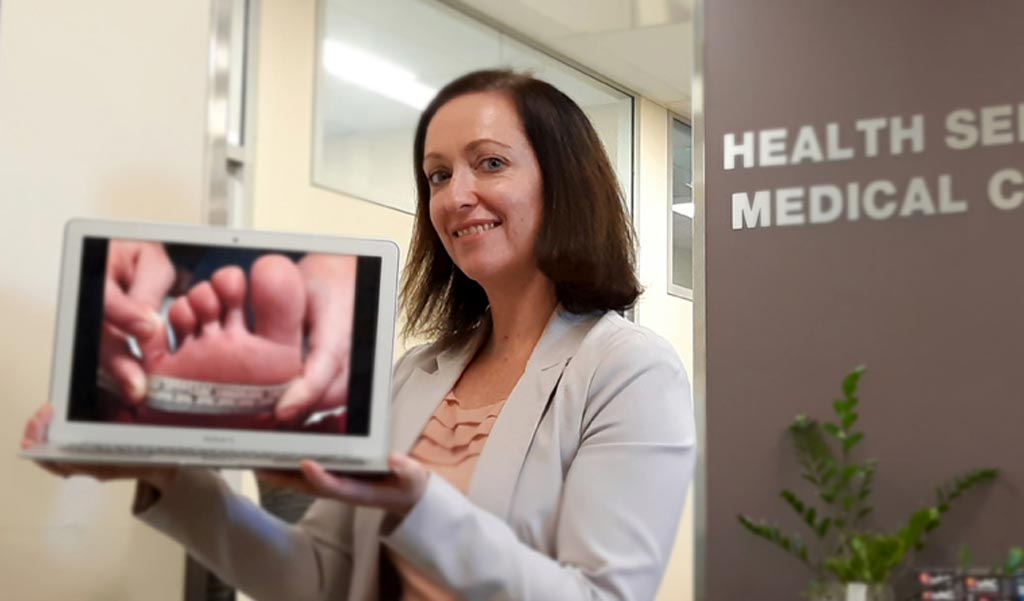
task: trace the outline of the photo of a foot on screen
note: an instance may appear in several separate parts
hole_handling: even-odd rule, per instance
[[[99,415],[110,421],[225,428],[345,431],[356,270],[356,257],[320,254],[292,255],[244,249],[219,249],[113,239],[108,248],[104,286],[103,317],[97,375]]]

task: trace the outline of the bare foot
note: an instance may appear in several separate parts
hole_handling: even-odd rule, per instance
[[[266,255],[257,260],[251,268],[248,290],[245,273],[236,266],[225,267],[217,271],[208,282],[203,282],[175,301],[170,310],[169,319],[178,341],[176,352],[150,352],[144,357],[143,366],[147,374],[210,383],[265,386],[287,384],[302,372],[302,342],[306,295],[302,278],[296,265],[286,257],[279,255]],[[272,412],[250,415],[202,415],[159,410],[143,405],[139,410],[139,422],[180,425],[206,425],[216,427],[268,428],[276,426]],[[251,295],[254,326],[250,332],[245,319],[245,303],[247,292]]]

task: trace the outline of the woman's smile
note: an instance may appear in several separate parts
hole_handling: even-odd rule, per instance
[[[481,235],[494,229],[501,226],[501,221],[492,221],[483,223],[475,223],[461,226],[453,232],[453,238],[461,240],[478,238]]]

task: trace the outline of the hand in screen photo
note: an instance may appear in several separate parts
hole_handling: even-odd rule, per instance
[[[113,240],[109,244],[104,290],[104,300],[100,355],[100,365],[113,379],[127,401],[134,404],[142,403],[146,394],[146,374],[140,362],[131,352],[126,339],[130,336],[135,339],[143,355],[160,353],[167,347],[165,329],[158,313],[162,303],[175,281],[175,269],[161,243]]]
[[[315,412],[325,412],[334,410],[345,405],[348,399],[349,373],[354,311],[357,262],[356,257],[318,254],[309,254],[297,264],[304,281],[307,301],[306,320],[309,351],[304,363],[301,376],[288,388],[276,407],[275,413],[278,419],[287,423],[301,422]]]

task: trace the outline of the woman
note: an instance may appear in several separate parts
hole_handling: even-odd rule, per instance
[[[296,528],[285,526],[229,491],[217,475],[206,471],[86,470],[96,477],[137,477],[141,481],[135,508],[141,519],[184,544],[191,554],[241,590],[259,599],[653,599],[668,558],[692,471],[695,443],[687,380],[679,359],[664,340],[617,315],[634,303],[640,291],[633,269],[632,235],[611,166],[591,125],[576,104],[547,83],[506,71],[480,71],[446,85],[424,112],[416,129],[414,155],[419,208],[401,297],[409,319],[405,334],[430,336],[434,342],[408,352],[395,366],[391,465],[395,474],[382,482],[338,477],[307,461],[299,474],[262,473],[261,478],[321,496]],[[26,445],[45,436],[45,409],[27,426]],[[48,466],[66,474],[69,466]]]

